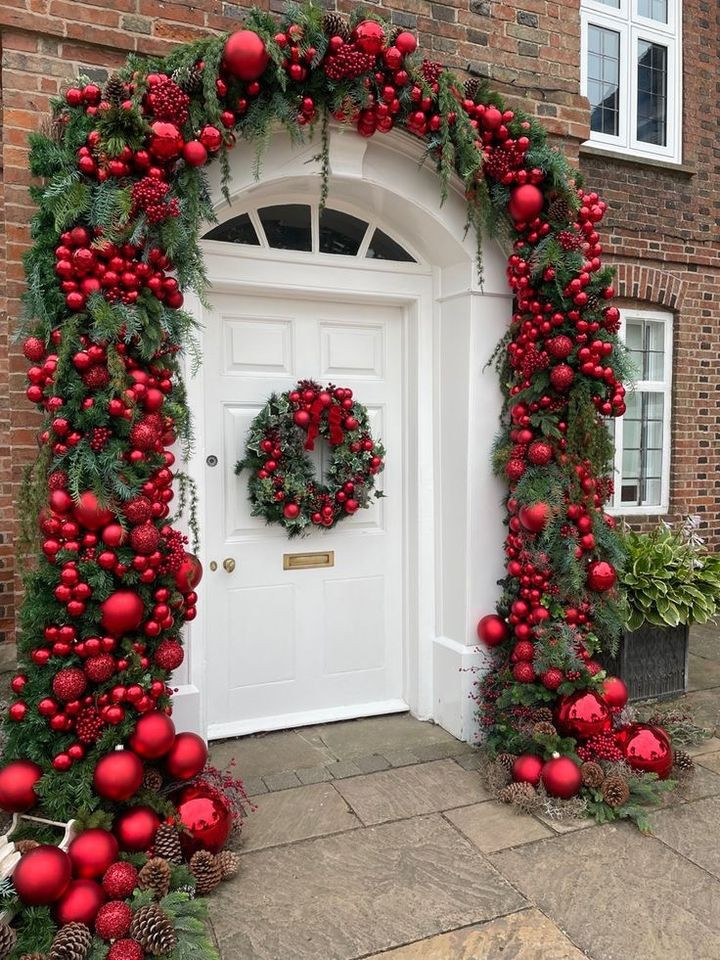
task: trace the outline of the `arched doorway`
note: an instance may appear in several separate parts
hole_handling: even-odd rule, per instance
[[[419,146],[403,134],[367,141],[333,128],[330,143],[330,194],[325,213],[319,214],[321,185],[315,145],[297,149],[284,135],[275,137],[263,161],[261,181],[253,178],[253,147],[242,145],[233,153],[232,204],[217,203],[219,227],[209,228],[203,246],[210,284],[209,305],[190,304],[202,326],[203,370],[189,385],[189,400],[195,415],[197,445],[190,468],[199,486],[207,603],[193,627],[175,711],[211,738],[408,709],[464,738],[471,734],[470,668],[477,662],[473,629],[478,613],[492,602],[500,567],[502,528],[495,505],[503,493],[490,473],[489,452],[501,405],[494,370],[483,370],[511,312],[500,251],[489,243],[484,253],[484,286],[477,285],[473,239],[464,237],[465,211],[461,195],[453,193],[438,207],[436,173],[419,165]],[[245,478],[234,474],[249,423],[270,395],[305,377],[349,386],[373,414],[373,431],[388,447],[383,502],[331,531],[315,532],[299,543],[250,515]],[[285,570],[286,554],[333,551],[334,566]]]

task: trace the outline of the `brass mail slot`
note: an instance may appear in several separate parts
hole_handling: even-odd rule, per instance
[[[315,568],[321,567],[328,568],[334,566],[334,551],[318,551],[320,552],[297,553],[283,554],[283,570],[293,570]]]

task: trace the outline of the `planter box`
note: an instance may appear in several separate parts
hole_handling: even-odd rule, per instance
[[[674,627],[660,627],[646,623],[636,631],[624,633],[615,658],[604,658],[607,672],[621,677],[627,685],[631,701],[677,696],[686,692],[688,679],[689,627],[685,623]]]

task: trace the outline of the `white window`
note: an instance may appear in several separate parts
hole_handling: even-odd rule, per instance
[[[627,414],[609,423],[615,439],[614,495],[610,504],[611,512],[627,514],[657,514],[667,512],[669,508],[673,330],[672,313],[622,310],[620,335],[628,348],[635,367],[636,382],[626,395]]]
[[[681,0],[581,0],[582,44],[581,89],[591,102],[591,145],[642,157],[681,162]]]

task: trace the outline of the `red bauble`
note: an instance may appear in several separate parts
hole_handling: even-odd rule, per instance
[[[488,647],[496,647],[505,641],[508,636],[508,630],[506,622],[496,614],[489,614],[481,618],[477,626],[477,634],[480,640]]]
[[[152,134],[150,144],[150,150],[154,156],[161,160],[168,160],[173,159],[179,155],[183,145],[183,139],[178,129],[174,124],[163,121],[155,121],[151,126]]]
[[[112,752],[100,758],[95,768],[93,779],[95,790],[101,797],[117,802],[123,802],[133,796],[142,784],[143,774],[143,766],[136,754],[129,750],[121,750]]]
[[[550,795],[565,799],[569,799],[578,793],[582,784],[582,778],[579,767],[571,758],[554,754],[552,759],[546,762],[542,770],[542,781],[545,788]]]
[[[95,921],[95,931],[97,935],[106,940],[115,940],[124,936],[128,932],[133,916],[133,911],[129,904],[119,900],[115,900],[103,904],[97,914]]]
[[[622,752],[625,760],[632,768],[643,772],[654,773],[661,779],[667,779],[673,764],[673,752],[669,737],[662,728],[640,723],[636,723],[626,727],[616,733],[616,741]]]
[[[183,560],[179,568],[174,575],[176,587],[184,594],[193,591],[202,579],[203,569],[201,564],[197,557],[190,553],[186,552]]]
[[[536,678],[535,672],[532,664],[526,661],[520,661],[514,665],[512,671],[514,679],[520,683],[532,683]]]
[[[100,828],[91,828],[78,835],[71,843],[68,852],[72,864],[74,876],[85,879],[94,879],[103,875],[110,865],[116,861],[119,852],[117,842],[112,833]]]
[[[157,549],[160,542],[160,533],[153,523],[147,522],[133,527],[130,534],[130,546],[137,554],[144,555],[150,555]]]
[[[104,683],[112,677],[115,671],[115,659],[108,653],[102,653],[98,655],[90,657],[86,660],[84,668],[87,678],[94,683]]]
[[[109,866],[102,879],[102,886],[109,899],[122,900],[129,898],[137,885],[138,877],[138,871],[132,864],[118,861]]]
[[[60,669],[53,679],[52,684],[53,693],[61,700],[65,702],[69,702],[80,698],[84,692],[87,686],[87,679],[83,669],[72,667]]]
[[[587,574],[587,585],[589,589],[598,592],[603,592],[611,589],[615,584],[617,576],[614,566],[607,561],[593,561],[588,565]]]
[[[92,926],[99,911],[105,900],[105,895],[101,886],[92,880],[86,879],[79,879],[71,882],[67,889],[57,903],[54,911],[57,921],[62,925],[75,922]]]
[[[89,490],[80,495],[79,501],[73,505],[73,514],[76,521],[87,530],[97,531],[112,521],[113,515],[111,511],[101,506],[95,494]]]
[[[106,960],[144,960],[145,956],[145,951],[141,944],[136,940],[128,938],[118,940],[112,944],[106,956]]]
[[[572,352],[574,345],[572,339],[565,335],[559,335],[545,342],[545,350],[554,358],[560,360],[566,359]]]
[[[556,709],[556,724],[561,732],[566,735],[582,739],[586,739],[608,731],[611,727],[611,718],[609,709],[603,698],[593,690],[588,689],[577,691],[561,698]]]
[[[628,690],[626,685],[623,680],[617,677],[608,677],[603,683],[603,694],[605,701],[609,707],[622,709],[628,701]]]
[[[202,166],[207,162],[208,154],[206,148],[198,140],[193,140],[186,143],[183,148],[183,157],[186,163],[191,166],[198,167]]]
[[[558,364],[551,369],[550,376],[550,380],[553,387],[558,391],[563,392],[569,389],[574,380],[574,373],[572,368],[566,364]]]
[[[526,184],[516,188],[511,195],[508,207],[509,212],[512,218],[517,221],[530,221],[536,218],[542,210],[544,203],[543,193],[535,186],[531,184]]]
[[[27,811],[36,805],[38,798],[35,792],[35,787],[42,776],[42,770],[40,766],[33,762],[26,760],[18,760],[10,763],[0,771],[0,808],[11,813]]]
[[[207,760],[208,750],[206,743],[199,735],[191,732],[184,732],[177,735],[171,748],[166,757],[165,764],[166,772],[171,780],[189,780],[198,775],[204,767]]]
[[[518,513],[519,520],[524,528],[530,532],[538,533],[542,531],[546,525],[550,516],[550,508],[547,503],[540,502],[529,506],[525,506],[521,507]]]
[[[526,782],[535,786],[539,783],[544,763],[542,758],[533,754],[522,754],[515,759],[512,766],[512,777],[515,782]]]
[[[374,20],[365,20],[358,24],[353,33],[353,38],[357,47],[364,53],[373,56],[379,54],[385,44],[386,37],[382,26]]]
[[[122,590],[111,594],[101,605],[101,625],[110,633],[116,636],[135,630],[143,620],[144,612],[144,605],[141,597],[132,590]]]
[[[253,81],[259,79],[268,65],[269,57],[264,43],[260,36],[251,30],[239,30],[230,35],[223,50],[223,64],[230,74],[243,81]]]
[[[540,680],[547,689],[552,690],[556,690],[563,683],[565,676],[562,670],[558,668],[551,667],[541,675]]]
[[[116,819],[113,828],[121,848],[124,851],[134,852],[145,851],[151,847],[160,823],[159,817],[150,807],[142,806],[136,806],[123,811]]]
[[[167,671],[172,671],[178,668],[182,663],[184,659],[184,653],[182,645],[177,640],[165,639],[160,642],[153,656],[154,661],[158,666]]]
[[[547,441],[538,440],[529,445],[527,456],[530,462],[535,465],[546,465],[553,459],[553,450],[551,445]]]
[[[166,714],[159,711],[152,711],[140,717],[129,740],[129,747],[145,760],[156,760],[168,753],[173,744],[175,737],[175,727],[173,722]]]
[[[186,858],[199,849],[217,853],[225,846],[232,827],[232,816],[226,800],[221,793],[203,782],[199,782],[182,790],[174,799],[182,823],[190,833],[181,833],[181,841]]]
[[[68,855],[53,845],[42,845],[31,850],[23,856],[15,869],[12,879],[21,902],[28,906],[50,905],[63,895],[71,880],[71,862]]]
[[[413,53],[417,47],[417,40],[415,36],[408,31],[403,31],[395,38],[394,46],[398,48],[403,55],[408,55]]]

